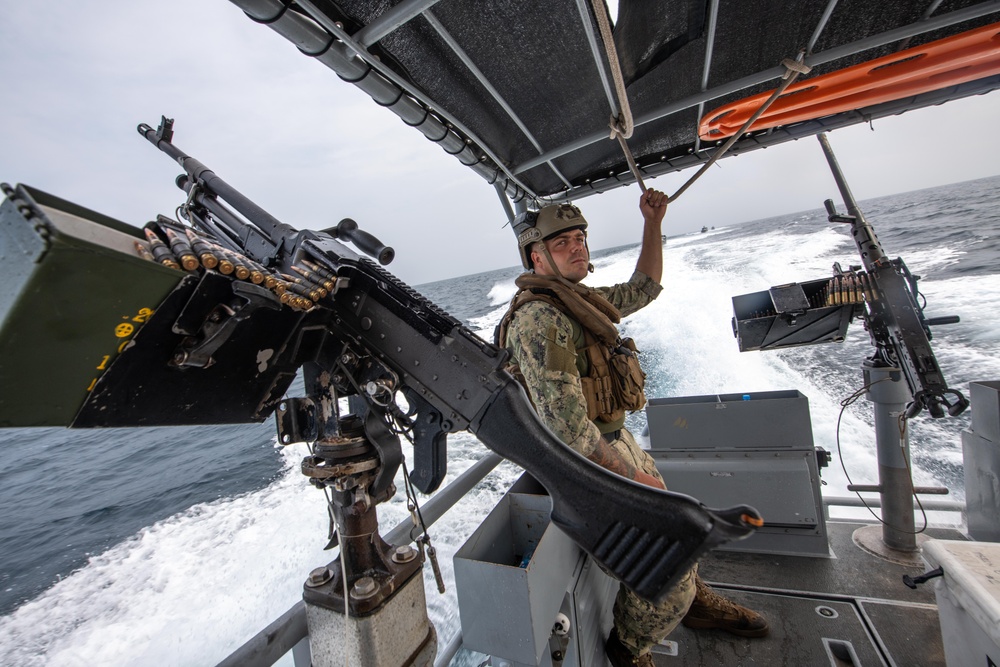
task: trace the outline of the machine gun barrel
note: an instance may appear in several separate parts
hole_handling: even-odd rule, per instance
[[[865,217],[857,203],[841,170],[827,138],[825,134],[821,133],[817,135],[832,173],[846,205],[848,213],[847,217],[837,216],[831,202],[826,205],[832,221],[836,217],[837,221],[850,222],[852,226],[852,234],[862,259],[865,269],[870,271],[886,259],[885,254],[872,227]]]
[[[953,316],[927,320],[918,299],[917,277],[911,274],[901,258],[890,260],[884,252],[872,226],[866,219],[853,196],[825,134],[821,133],[817,136],[848,210],[848,216],[838,215],[831,199],[825,202],[830,221],[849,223],[853,237],[865,268],[870,289],[866,291],[865,322],[877,350],[876,361],[899,367],[906,381],[913,399],[906,410],[906,417],[914,417],[926,407],[931,417],[956,416],[968,408],[968,400],[958,391],[948,387],[931,346],[930,324],[956,323],[959,319]]]
[[[159,128],[155,130],[147,124],[140,124],[137,129],[139,133],[160,150],[175,160],[185,171],[193,184],[199,184],[226,201],[238,212],[245,217],[269,237],[292,236],[296,230],[286,224],[281,222],[218,176],[204,164],[188,155],[175,146],[171,142],[173,120],[164,117]]]

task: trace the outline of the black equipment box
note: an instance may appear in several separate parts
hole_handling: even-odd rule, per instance
[[[845,339],[847,328],[860,304],[860,295],[842,295],[830,290],[832,282],[829,278],[801,283],[794,283],[773,287],[768,290],[732,297],[734,316],[732,320],[733,332],[738,341],[740,351],[765,350],[829,342],[841,342]]]
[[[290,345],[304,315],[281,305],[277,297],[263,288],[213,271],[181,271],[138,256],[136,243],[144,244],[143,230],[29,187],[5,188],[6,199],[0,209],[0,427],[59,426],[88,427],[121,427],[261,422],[272,412],[296,374],[303,346]],[[208,350],[198,364],[177,362],[178,355],[189,349]]]

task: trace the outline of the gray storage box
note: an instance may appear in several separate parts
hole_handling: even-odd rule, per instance
[[[722,508],[743,504],[752,506],[762,514],[765,524],[748,538],[723,545],[720,550],[829,557],[829,547],[820,489],[819,465],[813,439],[807,397],[797,390],[786,390],[652,399],[646,409],[649,427],[650,452],[669,489],[694,497],[709,507]]]
[[[962,430],[963,457],[968,533],[974,540],[1000,542],[1000,462],[1000,444],[989,440],[970,430]]]
[[[809,450],[791,451],[744,451],[734,452],[692,451],[651,451],[658,469],[670,490],[692,496],[714,509],[742,504],[752,505],[761,515],[765,524],[747,538],[719,546],[717,550],[824,557],[830,556],[822,502],[816,453]]]
[[[466,648],[519,663],[537,665],[548,642],[552,626],[583,553],[576,544],[549,521],[551,499],[547,496],[509,492],[454,556],[456,589],[462,625],[463,643]]]
[[[994,543],[934,540],[929,540],[923,544],[923,556],[931,568],[940,566],[945,574],[935,581],[935,591],[946,661],[948,665],[965,666],[1000,665],[1000,545]]]
[[[1000,447],[1000,382],[996,381],[988,382],[970,382],[970,398],[972,406],[971,413],[971,430],[984,439],[991,441]]]
[[[749,449],[812,449],[813,442],[807,397],[797,390],[785,390],[697,396],[658,398],[651,399],[646,407],[650,436],[651,450],[681,449],[685,450],[714,449],[744,450]]]

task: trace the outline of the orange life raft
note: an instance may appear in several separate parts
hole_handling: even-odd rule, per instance
[[[755,121],[749,130],[760,130],[816,118],[865,107],[959,84],[1000,73],[1000,22],[986,26],[793,84]],[[772,90],[722,106],[706,114],[699,123],[699,137],[703,140],[723,139],[735,134],[771,94]]]

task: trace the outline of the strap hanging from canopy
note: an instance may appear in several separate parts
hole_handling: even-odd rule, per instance
[[[632,174],[643,192],[647,190],[633,155],[627,144],[626,140],[632,136],[634,129],[634,122],[614,41],[608,14],[603,0],[592,0],[592,5],[607,56],[620,110],[619,116],[611,116],[609,123],[611,129],[610,138],[617,138]],[[684,185],[668,198],[668,203],[673,202],[697,180],[708,168],[722,157],[735,142],[770,106],[800,74],[808,73],[811,68],[804,63],[804,51],[795,59],[784,59],[781,64],[786,68],[782,82],[774,92],[751,116],[744,124]]]

